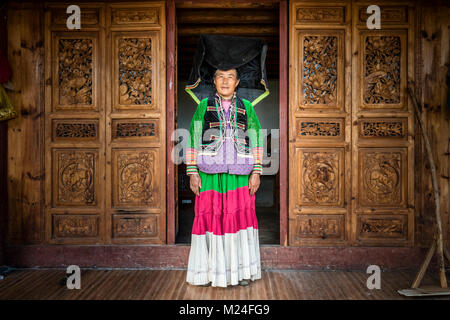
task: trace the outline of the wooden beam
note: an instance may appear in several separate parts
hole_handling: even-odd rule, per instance
[[[198,43],[200,36],[199,34],[195,35],[183,35],[177,34],[178,42],[182,42],[186,44],[190,44],[195,46]],[[258,36],[261,40],[262,39],[268,43],[276,43],[276,44],[278,48],[279,42],[279,36],[277,32],[276,34],[268,35],[264,35],[262,34]],[[186,25],[183,25],[177,24],[177,30],[182,29],[186,27]]]
[[[208,0],[205,1],[203,0],[188,1],[182,0],[175,0],[177,9],[180,8],[252,8],[256,9],[261,8],[276,8],[278,4],[279,0],[262,0],[254,1],[242,0],[244,1],[237,0],[220,2],[218,1],[216,2]]]
[[[188,48],[195,51],[197,47],[200,37],[197,37],[194,41],[190,40],[186,40],[186,38],[182,36],[180,36],[176,39],[178,39],[178,45],[177,47],[181,49]],[[250,38],[257,38],[265,41],[265,42],[268,46],[270,51],[277,49],[278,51],[279,45],[279,41],[278,37],[274,38],[266,38],[259,35],[255,35],[257,36],[253,36]],[[237,35],[235,36],[239,36],[241,35]]]
[[[44,105],[43,79],[44,53],[43,19],[44,15],[43,4],[33,7],[24,6],[24,9],[8,9],[8,60],[13,71],[12,82],[15,90],[10,94],[11,102],[20,116],[8,121],[8,187],[8,243],[21,244],[43,243],[44,238],[43,187],[44,172],[43,113]]]
[[[6,232],[7,214],[8,210],[7,205],[8,201],[7,174],[7,139],[8,126],[6,121],[2,121],[0,124],[0,191],[0,265],[3,265],[4,253],[4,245],[6,241]],[[6,58],[7,54],[7,14],[8,10],[6,6],[0,10],[0,16],[2,17],[0,20],[0,50]]]
[[[182,52],[186,54],[192,54],[192,55],[196,52],[197,48],[196,46],[187,46],[183,43],[178,42],[178,52]],[[277,42],[277,47],[272,46],[272,47],[268,45],[269,47],[267,54],[268,55],[274,56],[278,56],[279,52],[278,48],[278,44]],[[271,61],[267,61],[268,63]]]
[[[177,11],[177,24],[213,24],[224,21],[228,24],[269,24],[277,22],[277,15],[275,10],[247,9],[223,9],[219,10],[203,9],[181,9]]]
[[[287,170],[288,166],[288,140],[287,142],[288,132],[287,124],[288,118],[288,5],[286,0],[280,1],[279,14],[279,39],[280,43],[279,48],[279,61],[279,110],[280,114],[279,116],[280,122],[279,126],[280,130],[280,186],[279,190],[280,194],[280,245],[284,246],[288,246],[288,200],[287,196],[288,192],[288,174]]]
[[[261,26],[235,25],[231,26],[223,25],[218,25],[216,26],[205,26],[207,27],[196,26],[189,28],[181,28],[177,31],[179,36],[193,35],[197,35],[202,33],[215,34],[240,35],[243,36],[251,35],[270,34],[278,34],[278,27],[274,26]]]
[[[194,55],[192,52],[180,51],[178,53],[179,58],[177,59],[178,65],[179,63],[178,68],[182,68],[186,67],[186,63],[190,68],[192,65]],[[266,67],[278,67],[279,65],[279,57],[274,55],[268,55],[266,59]],[[183,64],[185,65],[180,65]]]
[[[172,154],[174,145],[170,138],[175,129],[175,114],[176,92],[176,76],[175,72],[176,64],[176,38],[175,5],[174,0],[168,0],[166,3],[167,21],[166,46],[167,63],[166,68],[166,126],[167,164],[167,178],[166,182],[167,202],[167,244],[175,244],[175,194],[176,190],[175,179],[175,165],[172,161]]]

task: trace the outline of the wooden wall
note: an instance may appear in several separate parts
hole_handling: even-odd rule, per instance
[[[44,29],[44,14],[43,3],[31,3],[10,2],[8,9],[8,49],[8,57],[13,69],[13,80],[15,91],[9,93],[13,103],[19,112],[19,118],[8,121],[7,142],[10,150],[6,153],[6,125],[0,122],[0,196],[4,198],[6,194],[5,186],[6,178],[3,173],[8,165],[8,211],[4,200],[0,202],[0,220],[8,212],[7,233],[7,242],[8,246],[26,244],[44,244],[43,160],[44,152],[42,125],[44,108]],[[424,106],[425,115],[440,176],[441,202],[445,238],[450,241],[450,217],[449,126],[449,109],[446,103],[447,95],[447,87],[445,81],[449,64],[449,32],[450,8],[441,2],[430,5],[430,1],[416,2],[418,14],[416,20],[418,26],[416,55],[416,76],[420,100]],[[424,147],[417,126],[415,144],[415,236],[415,246],[425,246],[431,238],[431,226],[434,215],[431,180]],[[0,221],[0,228],[6,226]],[[4,235],[5,231],[0,229],[0,234]],[[0,246],[0,265],[2,256]]]
[[[8,59],[13,70],[12,81],[14,85],[14,91],[10,95],[11,100],[19,115],[17,118],[8,121],[8,157],[7,161],[8,169],[8,244],[22,244],[41,243],[44,238],[43,184],[44,170],[43,166],[44,148],[43,142],[44,78],[44,49],[43,28],[44,24],[43,3],[31,4],[11,3],[8,12]]]
[[[0,265],[4,264],[3,263],[4,253],[4,246],[6,229],[7,201],[7,168],[6,164],[7,154],[7,122],[3,121],[0,124]],[[0,5],[0,50],[6,57],[7,51],[7,7],[5,3],[4,5]]]
[[[450,22],[450,7],[447,1],[422,1],[418,10],[421,14],[417,17],[420,28],[417,37],[419,44],[417,59],[418,71],[416,86],[417,90],[416,95],[420,96],[420,102],[424,106],[423,111],[437,169],[439,187],[441,194],[440,199],[444,238],[450,241],[450,182],[449,161],[450,130],[449,123],[450,107],[447,101],[448,83],[446,84],[450,63],[449,34]],[[418,246],[427,245],[432,238],[432,225],[434,221],[434,210],[435,210],[430,168],[419,128],[417,128],[415,153],[416,169],[416,222],[415,239]]]

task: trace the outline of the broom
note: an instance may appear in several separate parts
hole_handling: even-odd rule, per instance
[[[437,179],[436,168],[431,148],[430,142],[426,133],[423,116],[419,109],[417,100],[411,88],[411,81],[408,87],[408,93],[413,103],[415,114],[417,117],[421,128],[430,165],[432,178],[432,183],[434,192],[436,221],[434,226],[435,230],[432,243],[430,247],[415,279],[410,289],[398,290],[399,293],[406,296],[418,296],[441,295],[450,295],[450,290],[447,289],[447,282],[445,270],[445,264],[444,255],[450,262],[450,255],[444,246],[440,208],[440,194]],[[440,273],[440,288],[435,286],[424,288],[419,288],[422,279],[435,252],[437,253]]]

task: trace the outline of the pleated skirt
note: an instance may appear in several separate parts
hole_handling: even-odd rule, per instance
[[[203,172],[199,172],[202,182],[202,186],[200,190],[200,195],[195,197],[195,215],[192,230],[192,237],[187,270],[187,282],[193,285],[205,285],[209,283],[213,286],[222,287],[239,284],[242,279],[254,281],[261,278],[261,271],[258,226],[255,208],[255,195],[250,197],[248,183],[249,175],[237,175],[225,173],[208,174]]]

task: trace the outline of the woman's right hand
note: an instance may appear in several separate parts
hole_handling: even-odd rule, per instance
[[[193,174],[191,175],[190,176],[190,188],[196,196],[199,196],[200,194],[201,183],[201,179],[199,174]]]

